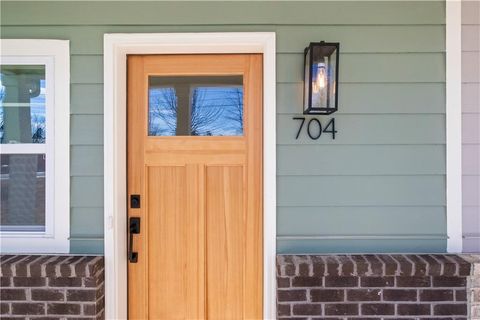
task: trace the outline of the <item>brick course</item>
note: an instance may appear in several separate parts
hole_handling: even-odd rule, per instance
[[[343,255],[339,256],[301,255],[277,255],[277,311],[278,319],[353,319],[448,319],[455,320],[466,319],[469,314],[469,307],[467,299],[467,283],[470,279],[472,263],[457,255],[430,255]],[[480,285],[477,297],[479,304],[478,312],[480,317]]]
[[[0,280],[1,287],[0,294],[2,319],[67,319],[71,318],[80,319],[104,319],[104,257],[92,256],[1,255]]]

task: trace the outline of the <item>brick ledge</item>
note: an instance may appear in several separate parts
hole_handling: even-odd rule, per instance
[[[423,254],[419,255],[409,254],[369,254],[367,255],[277,255],[277,275],[282,276],[376,276],[470,276],[472,263],[458,255],[440,254]]]
[[[104,260],[103,256],[82,256],[70,255],[66,256],[52,255],[0,255],[0,260],[1,264],[0,273],[0,277],[90,277],[95,275],[104,268]]]

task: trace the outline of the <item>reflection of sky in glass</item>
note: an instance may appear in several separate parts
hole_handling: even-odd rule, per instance
[[[177,100],[174,88],[149,88],[149,136],[174,136],[176,131],[176,112]]]
[[[46,135],[46,95],[46,81],[42,79],[40,82],[40,94],[37,96],[30,99],[30,112],[31,126],[32,142],[37,143],[44,143]],[[0,137],[1,143],[9,143],[4,141],[3,142],[4,134],[4,108],[9,107],[18,107],[14,101],[5,102],[5,98],[7,94],[5,86],[3,86],[2,81],[3,76],[0,72]]]
[[[41,80],[40,83],[41,87],[39,96],[30,99],[31,113],[32,138],[34,136],[33,142],[44,143],[46,135],[46,117],[45,110],[46,102],[45,91],[46,93],[45,84],[45,80]],[[40,128],[41,132],[38,132]]]
[[[189,122],[189,126],[190,135],[205,136],[238,136],[243,134],[243,88],[240,86],[205,86],[203,87],[196,87],[192,92],[190,99],[190,119],[180,119],[180,121]],[[162,88],[157,87],[149,89],[149,135],[154,136],[171,136],[176,135],[177,119],[177,110],[178,100],[174,88]],[[187,106],[179,106],[183,108]]]

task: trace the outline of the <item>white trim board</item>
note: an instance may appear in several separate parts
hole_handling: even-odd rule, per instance
[[[264,303],[264,319],[276,319],[276,269],[275,265],[276,247],[276,112],[275,33],[269,32],[233,33],[169,33],[127,34],[105,34],[104,39],[104,161],[105,241],[105,280],[106,298],[105,315],[107,319],[127,319],[127,271],[126,180],[126,59],[128,54],[179,54],[222,53],[263,53],[263,115],[263,174],[264,188],[263,192],[264,236]]]
[[[461,79],[462,75],[461,58],[461,0],[447,0],[446,3],[446,151],[446,202],[447,224],[447,252],[452,253],[462,253],[462,140]]]

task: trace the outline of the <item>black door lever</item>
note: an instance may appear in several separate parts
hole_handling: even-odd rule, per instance
[[[138,217],[131,217],[129,221],[129,232],[130,234],[129,241],[128,258],[131,263],[137,263],[138,261],[138,252],[133,252],[133,235],[135,234],[139,234],[140,232],[140,218]]]

